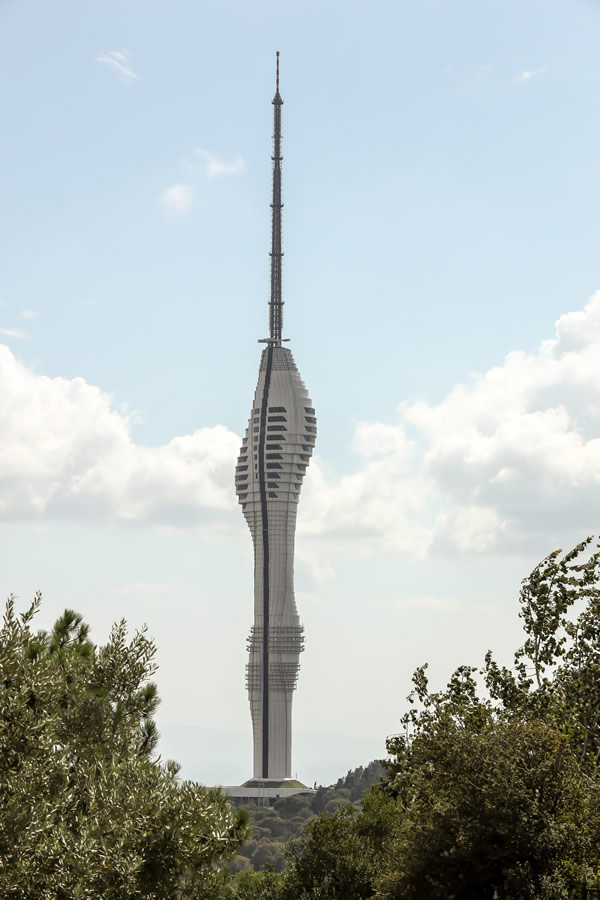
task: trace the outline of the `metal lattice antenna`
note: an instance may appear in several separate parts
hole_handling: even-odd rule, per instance
[[[283,101],[279,92],[279,50],[276,54],[276,92],[272,102],[274,107],[273,161],[272,212],[271,278],[270,311],[270,337],[268,341],[279,347],[282,340],[283,311],[282,284],[282,259],[283,255],[281,230],[282,210],[283,206],[281,192],[281,109]]]

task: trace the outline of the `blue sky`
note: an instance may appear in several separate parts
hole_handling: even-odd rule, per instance
[[[84,612],[100,641],[115,617],[147,624],[160,645],[163,752],[184,762],[184,774],[205,781],[240,782],[250,770],[250,722],[243,685],[244,647],[252,610],[251,546],[233,491],[233,462],[252,398],[267,318],[271,123],[275,49],[281,50],[284,150],[285,331],[319,415],[319,439],[301,505],[296,586],[308,640],[295,704],[296,768],[306,781],[327,781],[383,752],[383,741],[398,725],[413,668],[428,658],[439,681],[460,663],[477,663],[490,645],[506,656],[519,638],[516,605],[519,581],[544,554],[596,529],[600,479],[600,307],[598,270],[600,3],[589,0],[445,0],[420,2],[253,2],[3,0],[0,4],[0,93],[5,128],[0,150],[0,384],[3,586],[26,600],[41,587],[48,622],[68,604]]]

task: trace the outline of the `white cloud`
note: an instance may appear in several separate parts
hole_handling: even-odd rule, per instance
[[[531,70],[523,70],[519,75],[517,79],[518,81],[522,82],[530,80],[544,73],[546,67],[541,67]]]
[[[8,520],[50,517],[156,523],[177,526],[194,526],[209,521],[213,530],[228,522],[238,522],[231,514],[236,505],[233,489],[233,470],[241,439],[223,426],[200,429],[190,435],[175,437],[164,446],[149,448],[134,443],[130,434],[131,417],[114,409],[110,396],[81,379],[51,378],[34,374],[17,361],[8,348],[0,345],[0,432],[5,436],[0,445],[0,519]]]
[[[472,383],[455,387],[437,407],[422,403],[408,404],[403,410],[403,419],[417,428],[427,447],[424,462],[427,473],[455,513],[448,517],[445,537],[462,549],[488,547],[527,539],[528,534],[584,532],[597,527],[597,512],[600,501],[600,291],[590,300],[583,311],[566,314],[557,321],[554,339],[542,342],[536,353],[509,352],[502,365],[472,379]]]
[[[195,152],[204,162],[206,176],[213,177],[223,175],[231,175],[238,174],[244,170],[245,166],[245,162],[243,158],[239,156],[232,161],[228,162],[209,151],[198,147]]]
[[[397,551],[421,558],[427,554],[434,537],[425,512],[431,500],[432,486],[419,464],[419,451],[414,442],[408,439],[402,427],[376,423],[360,423],[356,429],[355,446],[362,456],[361,464],[356,471],[339,479],[326,475],[318,457],[311,462],[299,511],[299,531],[303,536],[321,541],[326,538],[339,546],[346,546],[352,540],[357,555],[370,554],[374,548]]]
[[[188,184],[175,184],[163,191],[160,198],[161,202],[170,213],[179,214],[186,212],[191,207],[193,199],[193,187]]]
[[[37,312],[31,309],[23,309],[20,314],[21,318],[28,320],[34,319],[38,316]]]
[[[11,338],[18,339],[24,339],[28,336],[26,333],[20,330],[16,329],[4,328],[0,328],[0,335]]]
[[[96,61],[109,67],[125,82],[131,82],[138,79],[137,73],[131,68],[130,63],[129,54],[124,52],[110,51],[111,52],[101,53],[96,55]]]

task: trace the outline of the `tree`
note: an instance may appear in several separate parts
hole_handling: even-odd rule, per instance
[[[154,755],[158,734],[152,717],[158,703],[156,686],[149,680],[155,671],[155,645],[142,630],[128,642],[125,621],[114,626],[106,646],[94,646],[81,616],[68,609],[49,633],[32,631],[32,623],[42,598],[38,595],[28,611],[17,616],[12,598],[8,603],[0,636],[0,896],[17,900],[70,900],[74,898],[208,898],[222,896],[225,873],[216,868],[219,861],[232,858],[246,833],[245,814],[234,812],[220,793],[178,778],[178,765],[172,762],[162,763]]]
[[[285,897],[289,900],[307,900],[311,898],[322,898],[326,900],[358,900],[372,896],[377,872],[377,864],[365,832],[356,827],[357,812],[348,804],[330,813],[323,813],[308,821],[302,836],[288,845],[286,852],[288,866],[284,873]]]
[[[231,900],[289,900],[289,896],[285,890],[285,880],[284,875],[269,871],[249,872],[244,871],[236,876],[230,889]]]
[[[388,871],[377,884],[384,898],[458,898],[465,900],[493,896],[496,887],[506,896],[536,898],[565,896],[569,886],[579,878],[582,864],[597,856],[593,840],[597,835],[597,787],[592,790],[567,736],[549,723],[534,719],[496,716],[491,710],[484,710],[477,724],[442,705],[438,694],[433,709],[412,734],[390,740],[388,746],[394,757],[389,764],[390,780],[386,788],[397,800],[398,828],[387,862]]]
[[[589,537],[562,557],[560,550],[555,551],[539,563],[522,584],[520,596],[520,617],[523,621],[526,638],[524,643],[515,654],[513,670],[499,667],[488,651],[483,672],[492,701],[502,710],[516,714],[534,715],[554,724],[567,734],[581,762],[595,771],[600,755],[600,553],[589,551],[593,539]]]
[[[398,807],[394,861],[378,884],[381,897],[477,897],[492,894],[495,887],[526,898],[563,897],[582,874],[594,874],[599,870],[600,842],[598,803],[600,792],[600,557],[588,539],[563,556],[557,550],[544,559],[522,583],[520,604],[526,642],[516,651],[513,669],[498,666],[489,651],[481,671],[489,696],[480,698],[475,667],[460,666],[444,691],[430,694],[424,666],[415,672],[410,711],[403,717],[404,732],[387,742],[392,758],[387,764],[389,779],[385,789],[395,797]]]

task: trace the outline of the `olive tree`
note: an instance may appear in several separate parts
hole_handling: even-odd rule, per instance
[[[233,856],[247,832],[244,815],[234,812],[221,793],[178,778],[178,764],[156,758],[157,732],[153,717],[159,700],[154,682],[156,646],[143,629],[129,638],[124,620],[114,626],[105,646],[97,646],[89,639],[89,629],[78,614],[68,609],[49,633],[32,629],[41,598],[38,594],[29,609],[17,615],[13,598],[8,601],[0,634],[0,896],[17,900],[88,898],[215,898],[223,895],[225,874],[217,864]]]

